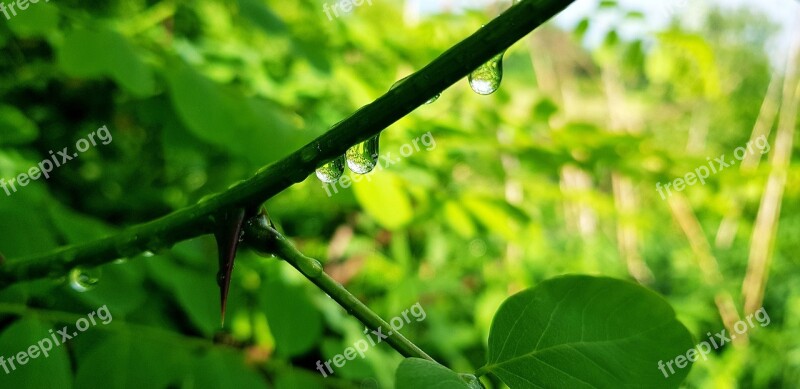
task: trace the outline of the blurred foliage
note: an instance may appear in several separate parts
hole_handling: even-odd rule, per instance
[[[330,196],[313,176],[268,201],[270,216],[304,253],[324,260],[326,270],[387,320],[420,301],[428,316],[403,328],[405,335],[455,371],[472,372],[485,362],[491,318],[507,296],[559,274],[578,273],[630,278],[616,228],[623,223],[637,231],[636,250],[652,276],[647,285],[667,297],[697,340],[724,329],[711,289],[705,283],[686,238],[655,188],[747,143],[771,77],[770,59],[762,48],[775,30],[764,18],[747,11],[711,11],[699,31],[675,24],[632,40],[611,29],[601,45],[587,49],[580,42],[595,31],[590,17],[568,32],[550,24],[508,50],[502,88],[489,98],[473,94],[465,81],[447,90],[435,104],[423,107],[383,132],[380,148],[400,161]],[[376,2],[329,21],[317,0],[79,1],[37,2],[0,26],[0,178],[10,179],[106,124],[114,137],[8,197],[0,191],[0,252],[11,259],[98,238],[194,203],[207,194],[219,192],[312,139],[486,23],[493,11],[417,14],[393,2]],[[67,276],[19,284],[0,291],[0,354],[7,357],[105,305],[114,316],[111,325],[99,325],[8,375],[0,372],[0,387],[117,388],[392,387],[401,356],[383,344],[324,379],[314,368],[363,337],[363,327],[285,264],[242,251],[233,274],[226,325],[220,330],[215,245],[209,236],[180,243],[171,250],[122,259],[100,268],[98,285],[83,293],[71,287]],[[692,367],[686,387],[786,388],[800,386],[800,275],[798,269],[800,170],[795,161],[789,173],[764,306],[772,319],[769,326],[752,331],[748,346],[726,346]],[[711,243],[721,220],[741,202],[740,218],[731,246],[713,250],[737,307],[756,214],[770,166],[763,162],[754,173],[729,168],[684,191]],[[636,200],[621,211],[612,184],[615,174],[631,180]],[[616,25],[644,23],[640,15],[605,1],[599,11],[616,17]],[[609,80],[621,88],[625,126],[609,118]],[[399,159],[402,147],[430,131],[437,143]]]

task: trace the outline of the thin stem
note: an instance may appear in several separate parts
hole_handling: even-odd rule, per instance
[[[319,166],[344,154],[349,147],[372,137],[466,76],[571,4],[574,0],[523,0],[464,40],[454,46],[393,89],[332,127],[329,131],[295,152],[263,169],[253,177],[206,201],[177,211],[161,218],[128,228],[116,235],[70,247],[65,247],[49,253],[9,261],[0,268],[0,288],[19,281],[60,275],[77,266],[95,266],[110,262],[121,257],[130,257],[147,250],[156,251],[170,247],[177,242],[209,233],[215,216],[227,209],[255,207],[294,184],[303,181]]]
[[[436,362],[435,360],[399,332],[392,329],[390,325],[352,294],[343,286],[323,271],[322,266],[318,260],[308,257],[298,251],[292,243],[271,226],[258,226],[248,225],[245,229],[245,234],[248,244],[252,245],[256,250],[272,254],[284,260],[300,272],[341,306],[376,334],[377,341],[384,340],[393,348],[405,357],[414,357]]]

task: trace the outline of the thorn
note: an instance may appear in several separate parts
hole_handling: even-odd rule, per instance
[[[214,235],[217,243],[218,253],[219,269],[217,275],[217,283],[220,289],[221,313],[221,325],[224,326],[224,322],[227,300],[235,257],[241,236],[242,230],[242,224],[245,219],[245,208],[239,208],[237,209],[225,212],[219,220]]]

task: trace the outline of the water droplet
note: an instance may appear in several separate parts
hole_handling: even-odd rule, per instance
[[[151,251],[144,251],[146,252],[142,253],[143,256],[148,258],[150,257],[154,257],[155,255],[156,254]]]
[[[82,268],[78,267],[71,270],[69,274],[69,282],[72,289],[78,292],[86,292],[94,288],[99,281],[101,273],[100,268]]]
[[[481,95],[488,95],[494,93],[500,86],[502,80],[503,74],[502,64],[504,52],[499,54],[486,63],[474,70],[468,77],[469,83],[473,91]]]
[[[474,375],[465,373],[458,374],[463,382],[464,381],[470,389],[485,389],[485,388],[478,378]]]
[[[227,188],[230,189],[231,189],[244,183],[246,181],[244,180],[240,180],[232,184]]]
[[[209,200],[217,195],[216,193],[211,193],[213,194],[209,194],[205,195],[198,200],[197,203],[199,204],[207,202]]]
[[[365,174],[371,172],[376,167],[379,150],[379,139],[380,135],[375,136],[348,149],[346,153],[347,166],[354,172],[358,174]]]
[[[134,257],[138,255],[142,250],[137,247],[139,243],[139,237],[140,236],[136,235],[131,238],[124,241],[119,241],[115,243],[115,248],[120,257]]]
[[[340,178],[344,171],[344,156],[341,156],[316,169],[316,174],[318,178],[322,181],[326,183],[332,183],[336,181]]]
[[[144,254],[146,257],[148,252],[151,254],[150,256],[164,254],[170,250],[172,245],[166,242],[167,241],[160,237],[156,237],[151,239],[146,246],[147,250]]]
[[[441,93],[437,94],[433,97],[425,102],[425,104],[431,104],[437,100],[438,100],[441,95]]]
[[[306,276],[313,278],[317,277],[322,273],[323,269],[322,264],[318,260],[314,259],[310,259],[310,263],[303,262],[300,264],[301,270]]]
[[[309,148],[306,148],[302,149],[301,154],[301,160],[306,163],[312,161],[318,154],[317,150],[313,147]]]
[[[224,272],[219,270],[216,276],[216,280],[219,287],[223,287],[225,284],[226,276]]]

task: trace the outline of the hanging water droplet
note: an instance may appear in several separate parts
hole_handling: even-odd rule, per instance
[[[348,149],[346,153],[347,166],[354,172],[358,174],[365,174],[371,172],[376,165],[379,152],[379,139],[380,135],[375,136]]]
[[[337,158],[316,169],[316,174],[318,178],[322,181],[326,183],[332,183],[336,181],[340,178],[344,171],[344,155]]]
[[[425,104],[431,104],[437,100],[438,100],[441,95],[441,93],[437,94],[433,97],[425,102]]]
[[[69,274],[69,282],[72,289],[78,292],[86,292],[94,288],[99,281],[101,273],[100,268],[82,268],[78,267],[71,270]]]
[[[117,241],[115,244],[115,248],[120,257],[135,257],[144,250],[137,248],[139,242],[139,238],[138,234],[123,241]]]
[[[499,54],[486,63],[482,65],[469,74],[468,78],[471,89],[475,92],[481,95],[488,95],[494,93],[500,86],[503,75],[503,71],[502,64],[504,52]]]

